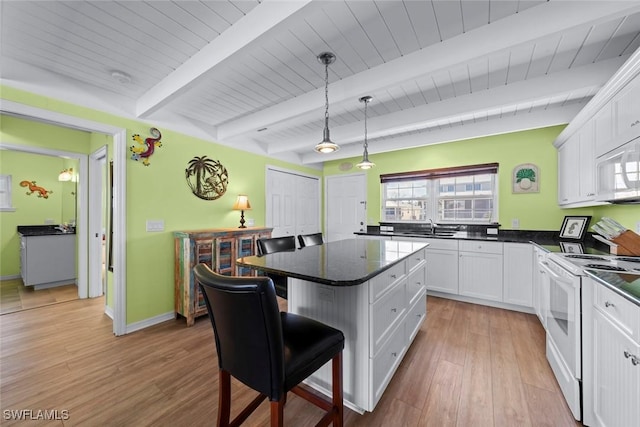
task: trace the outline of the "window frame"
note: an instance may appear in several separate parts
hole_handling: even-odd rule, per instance
[[[17,209],[13,206],[12,191],[12,175],[8,174],[0,174],[0,192],[7,195],[0,197],[0,212],[13,212]]]
[[[494,224],[498,222],[498,202],[499,192],[498,171],[499,163],[484,164],[463,166],[380,175],[381,187],[381,222],[390,223],[428,223],[430,219],[441,224],[468,224],[483,225]],[[490,175],[490,184],[491,188],[490,195],[476,195],[476,187],[480,184],[472,183],[472,195],[455,195],[441,196],[441,180],[460,177],[477,176]],[[398,214],[395,215],[395,219],[387,219],[388,200],[398,201],[398,207],[403,199],[411,203],[423,201],[426,205],[424,212],[424,219],[408,220],[398,219]],[[427,198],[388,198],[388,191],[387,184],[403,182],[422,182],[426,183],[427,191]],[[472,206],[470,218],[447,219],[440,216],[445,211],[439,206],[447,200],[471,201]],[[475,200],[490,199],[492,204],[488,220],[475,220]],[[454,193],[458,184],[454,184]]]

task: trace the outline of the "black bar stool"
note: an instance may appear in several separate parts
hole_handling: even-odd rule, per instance
[[[237,426],[243,423],[266,397],[270,400],[271,426],[283,426],[283,410],[287,392],[291,391],[327,411],[317,426],[343,426],[342,361],[342,351],[344,347],[344,336],[341,331],[319,322],[299,315],[279,311],[273,284],[269,277],[233,277],[219,275],[202,263],[193,268],[195,277],[203,293],[214,332],[219,368],[219,404],[217,426]],[[298,385],[330,360],[332,361],[332,401],[323,398]],[[231,375],[260,394],[230,423],[231,388]]]
[[[299,244],[301,248],[308,246],[322,245],[324,242],[322,233],[313,233],[315,234],[302,235],[298,235]]]
[[[257,239],[256,243],[257,247],[257,254],[260,256],[278,252],[289,251],[295,251],[296,247],[295,236],[284,236],[286,237],[265,238]],[[287,299],[288,295],[287,282],[287,277],[271,273],[267,275],[273,280],[276,290],[276,294],[282,298]]]

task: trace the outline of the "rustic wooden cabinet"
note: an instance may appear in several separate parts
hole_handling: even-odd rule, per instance
[[[181,231],[174,232],[175,254],[175,313],[186,318],[188,326],[193,326],[196,317],[207,313],[205,302],[199,289],[196,285],[192,271],[193,267],[201,262],[208,265],[219,274],[243,276],[255,274],[251,269],[236,266],[235,260],[240,257],[255,255],[257,239],[271,237],[271,228],[252,228],[241,229],[237,228]]]

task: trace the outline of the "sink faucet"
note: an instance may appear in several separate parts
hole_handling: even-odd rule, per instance
[[[435,226],[433,221],[430,217],[429,219],[430,227],[430,233],[433,234],[435,233]]]

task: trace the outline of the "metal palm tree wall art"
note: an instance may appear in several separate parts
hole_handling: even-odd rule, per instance
[[[198,157],[197,156],[188,162],[188,166],[185,171],[185,176],[188,184],[193,194],[199,198],[206,200],[216,200],[226,193],[228,182],[228,173],[225,167],[219,161],[207,158],[206,156]]]

